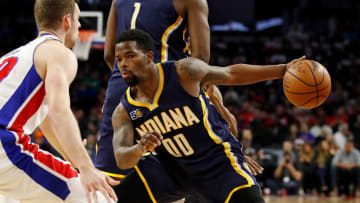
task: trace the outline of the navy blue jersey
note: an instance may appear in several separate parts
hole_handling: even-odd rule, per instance
[[[181,59],[187,56],[187,39],[188,37],[186,23],[182,17],[178,14],[173,5],[173,0],[153,0],[149,1],[143,0],[119,0],[116,2],[117,24],[117,34],[118,34],[128,29],[140,29],[150,34],[154,42],[155,47],[154,56],[154,60],[156,63],[171,60],[176,60]]]
[[[187,44],[188,34],[185,21],[176,11],[173,5],[173,0],[153,0],[149,1],[139,0],[117,0],[116,4],[117,22],[117,33],[133,28],[141,29],[149,33],[153,38],[155,47],[154,54],[154,61],[156,62],[181,59],[187,56]],[[112,114],[114,110],[119,103],[122,96],[127,86],[120,73],[115,62],[114,70],[107,87],[106,98],[104,102],[103,114],[103,118],[100,129],[100,138],[98,142],[98,149],[95,162],[96,167],[109,175],[122,178],[129,170],[120,170],[116,165],[112,146],[113,128],[111,120]]]
[[[226,185],[228,190],[240,186],[250,186],[255,184],[255,180],[248,169],[241,152],[241,145],[227,128],[228,126],[210,102],[206,95],[202,90],[199,97],[194,97],[188,94],[182,87],[179,81],[174,62],[165,62],[157,65],[159,72],[159,86],[152,104],[140,102],[133,99],[131,95],[131,89],[128,88],[121,101],[133,123],[135,139],[140,139],[142,135],[149,131],[158,131],[163,137],[162,145],[156,148],[157,157],[175,180],[183,186],[189,186],[215,180],[223,172],[221,164],[227,167],[236,175],[236,179],[232,176],[223,180]],[[199,183],[194,183],[197,179]],[[226,198],[224,194],[221,198]]]

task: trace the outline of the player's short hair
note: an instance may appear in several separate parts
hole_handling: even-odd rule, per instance
[[[154,43],[152,37],[147,33],[139,29],[132,29],[120,33],[116,41],[116,44],[126,41],[136,41],[137,46],[143,50],[144,52],[153,51],[154,51]]]
[[[37,26],[39,30],[46,29],[57,29],[60,25],[64,16],[67,14],[71,14],[72,18],[75,10],[75,4],[79,2],[79,0],[36,0],[34,7],[34,13]]]

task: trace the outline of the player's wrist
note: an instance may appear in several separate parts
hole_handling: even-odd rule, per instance
[[[139,155],[141,155],[141,156],[145,153],[146,153],[145,145],[140,142],[140,143],[137,144],[135,148]]]

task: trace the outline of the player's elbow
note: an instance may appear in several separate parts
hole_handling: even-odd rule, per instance
[[[202,48],[194,49],[193,49],[191,53],[191,57],[194,57],[199,59],[207,63],[209,63],[210,57],[210,52],[209,48],[203,47]]]
[[[120,149],[114,150],[114,154],[117,167],[123,170],[133,168],[134,166],[130,164],[130,161],[128,160],[128,156],[125,156],[127,155],[123,153],[122,149],[118,148]]]
[[[128,164],[126,160],[127,159],[122,158],[118,156],[115,156],[116,162],[117,167],[123,170],[133,168],[134,166]]]

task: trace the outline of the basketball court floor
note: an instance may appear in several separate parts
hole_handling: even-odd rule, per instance
[[[272,196],[266,196],[264,197],[265,203],[360,203],[360,197],[349,200],[335,196],[331,197],[327,197],[307,196],[288,196],[284,197]],[[0,197],[0,203],[20,203],[18,202],[9,200],[1,196]],[[174,202],[177,203],[182,203],[185,201],[177,201],[179,202]]]
[[[288,196],[284,197],[274,196],[266,196],[264,197],[265,203],[360,203],[360,197],[349,200],[335,196],[333,197],[328,197],[308,196]],[[177,203],[182,203],[185,201],[177,201],[179,202],[174,202]]]

